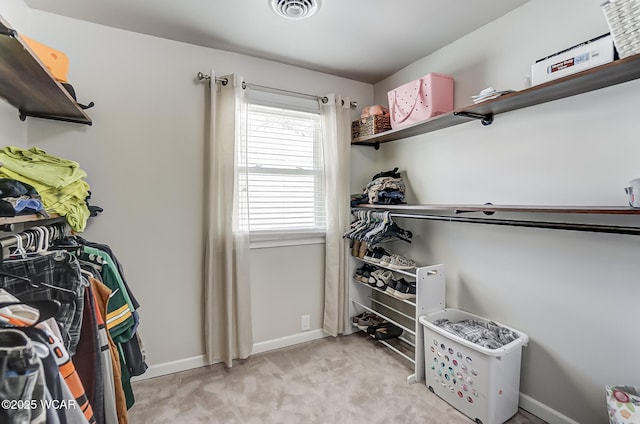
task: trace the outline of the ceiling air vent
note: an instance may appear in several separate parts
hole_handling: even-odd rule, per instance
[[[271,7],[275,10],[276,13],[283,17],[290,19],[302,19],[310,17],[316,13],[320,5],[320,0],[270,0]]]

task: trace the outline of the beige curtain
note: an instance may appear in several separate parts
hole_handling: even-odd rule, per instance
[[[350,99],[331,94],[326,96],[328,101],[320,104],[323,147],[325,168],[326,218],[325,291],[323,327],[324,331],[334,337],[345,332],[348,319],[348,243],[342,236],[345,230],[349,227],[350,211]]]
[[[216,83],[213,71],[210,83],[210,139],[206,154],[205,213],[205,247],[204,251],[205,335],[207,362],[211,364],[221,361],[228,367],[232,366],[233,359],[249,357],[253,346],[251,317],[248,222],[246,191],[241,188],[247,179],[243,177],[241,161],[244,157],[237,141],[245,132],[245,103],[243,97],[244,90],[239,86],[243,81],[233,75],[225,76],[228,84]]]

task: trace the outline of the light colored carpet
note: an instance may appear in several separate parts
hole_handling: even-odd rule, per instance
[[[188,423],[263,424],[299,424],[303,423],[334,424],[418,423],[431,424],[472,424],[472,421],[432,393],[422,384],[407,384],[406,379],[413,369],[410,363],[364,334],[359,333],[338,338],[327,338],[271,352],[255,355],[246,360],[235,363],[233,368],[227,369],[220,364],[137,382],[133,386],[137,401],[129,413],[131,424]],[[507,423],[514,424],[543,424],[544,422],[522,410]]]

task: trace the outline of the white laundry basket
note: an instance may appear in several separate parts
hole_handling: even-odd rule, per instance
[[[480,424],[502,424],[518,412],[521,355],[522,347],[528,343],[528,335],[501,324],[497,324],[513,331],[520,337],[498,349],[489,349],[466,340],[433,324],[437,319],[448,319],[452,322],[471,319],[487,322],[492,321],[463,311],[449,308],[429,314],[420,316],[419,321],[423,328],[425,352],[426,385],[430,390],[467,416]]]

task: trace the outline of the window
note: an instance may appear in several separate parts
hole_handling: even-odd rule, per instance
[[[324,193],[324,172],[320,126],[320,116],[317,102],[270,93],[250,91],[247,118],[246,150],[247,178],[250,229],[252,240],[268,240],[323,235],[325,228]]]

